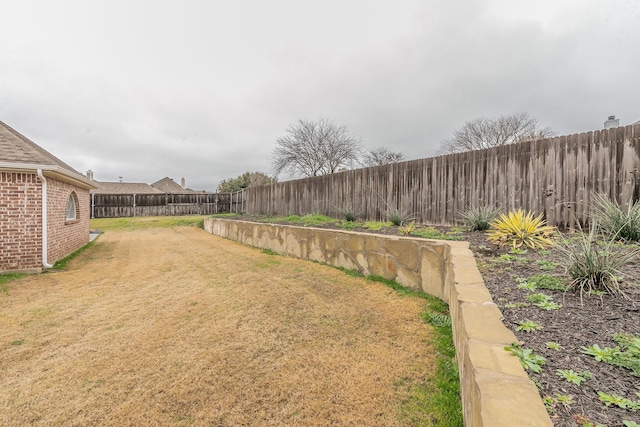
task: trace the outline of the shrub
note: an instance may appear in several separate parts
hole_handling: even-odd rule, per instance
[[[621,267],[636,260],[640,255],[640,246],[623,246],[615,245],[615,236],[603,241],[599,237],[597,231],[600,227],[595,219],[592,223],[588,234],[584,233],[574,242],[564,240],[557,248],[566,260],[567,271],[572,279],[569,287],[580,291],[580,294],[602,291],[612,294],[619,294],[626,296],[619,285],[624,276]]]
[[[554,227],[546,225],[541,215],[534,217],[532,212],[525,213],[522,209],[518,209],[507,214],[502,214],[490,224],[490,230],[487,232],[489,240],[502,246],[509,245],[515,248],[526,246],[535,249],[542,249],[548,246],[555,245],[552,239],[556,232]]]
[[[640,241],[640,201],[636,201],[627,208],[626,212],[622,210],[619,205],[600,194],[594,194],[595,205],[593,215],[594,219],[598,222],[600,229],[604,234],[613,239],[620,239],[628,241]]]
[[[354,222],[358,219],[359,215],[359,213],[351,203],[348,203],[342,207],[338,209],[339,214],[342,216],[345,221],[350,222]]]
[[[387,221],[391,222],[395,226],[402,226],[414,219],[414,216],[407,211],[398,209],[399,208],[395,208],[387,211]]]
[[[489,229],[491,222],[495,220],[500,212],[498,208],[492,206],[484,205],[483,206],[468,208],[463,211],[459,214],[462,218],[466,226],[472,231],[485,231]]]

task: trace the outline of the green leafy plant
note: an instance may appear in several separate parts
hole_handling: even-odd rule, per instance
[[[535,373],[541,372],[542,366],[547,360],[542,356],[534,354],[532,349],[525,348],[521,347],[518,343],[513,342],[508,346],[504,347],[505,350],[510,352],[519,358],[521,364],[525,370],[530,370]]]
[[[531,291],[533,292],[533,291],[537,290],[537,286],[536,288],[535,284],[526,281],[516,284],[517,288],[520,289]]]
[[[552,297],[545,294],[539,293],[528,295],[526,299],[530,302],[535,306],[542,309],[547,310],[556,310],[562,308],[562,304],[558,304],[553,301]]]
[[[630,203],[626,211],[622,210],[619,204],[613,201],[601,194],[594,194],[593,199],[595,203],[593,211],[593,215],[599,225],[600,230],[610,238],[615,240],[620,239],[628,241],[640,241],[640,201],[635,201],[634,203]]]
[[[489,229],[491,222],[496,219],[500,211],[499,209],[493,206],[485,205],[477,207],[471,207],[464,210],[459,214],[463,220],[466,227],[471,231],[485,231]]]
[[[558,267],[558,263],[546,260],[537,260],[535,264],[539,265],[540,269],[544,271],[549,271],[554,270]]]
[[[588,355],[593,356],[596,361],[601,362],[599,361],[610,362],[620,351],[620,347],[610,348],[608,347],[602,348],[597,344],[587,347],[581,346],[581,352]]]
[[[554,245],[553,237],[556,233],[555,227],[547,226],[541,215],[535,217],[532,212],[525,213],[522,209],[518,209],[507,214],[500,214],[499,218],[491,222],[491,227],[487,233],[489,240],[496,243],[501,246],[512,246],[512,248],[518,248],[524,246],[535,249],[542,249],[546,247]]]
[[[557,394],[554,396],[549,395],[543,396],[542,400],[545,407],[550,414],[555,414],[557,406],[561,404],[564,408],[568,409],[575,403],[572,396],[563,394]]]
[[[562,291],[566,290],[567,286],[561,278],[547,274],[539,274],[530,277],[526,279],[529,283],[533,284],[536,289],[558,290]]]
[[[569,395],[560,394],[556,394],[555,396],[555,400],[566,408],[568,409],[574,402],[573,397]]]
[[[542,328],[539,324],[534,321],[532,321],[527,319],[522,321],[517,322],[518,326],[516,326],[515,331],[533,332],[538,330]]]
[[[598,224],[594,221],[590,227],[589,234],[581,233],[576,242],[565,240],[557,247],[567,261],[567,271],[572,279],[569,288],[579,290],[581,298],[584,293],[596,291],[605,291],[611,294],[618,294],[624,297],[626,296],[620,285],[624,275],[620,268],[634,261],[640,257],[640,246],[626,247],[619,248],[615,246],[615,240],[610,239],[603,242],[597,234]]]
[[[616,394],[609,394],[601,391],[597,391],[600,400],[607,406],[617,406],[623,409],[628,409],[634,411],[640,409],[640,400],[636,401],[632,401],[632,400]],[[640,393],[636,393],[637,396],[640,397]]]
[[[620,345],[621,350],[613,355],[612,359],[608,363],[626,368],[632,371],[632,375],[640,377],[640,337],[634,336],[630,334],[618,333],[613,335],[613,340]]]
[[[588,371],[576,372],[571,369],[566,370],[558,369],[555,373],[560,377],[578,386],[583,382],[591,378],[592,374]]]
[[[498,257],[500,261],[508,262],[512,262],[516,260],[517,258],[517,257],[511,254],[503,254]]]
[[[622,422],[625,427],[640,427],[640,424],[637,423],[633,421],[629,420],[623,420]]]
[[[562,347],[560,343],[554,342],[549,341],[544,344],[550,349],[553,349],[558,351],[562,349]]]
[[[523,308],[529,306],[529,304],[525,302],[509,302],[511,303],[506,303],[502,306],[505,308]]]

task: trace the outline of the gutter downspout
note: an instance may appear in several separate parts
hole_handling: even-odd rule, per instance
[[[42,207],[42,264],[44,268],[51,268],[54,266],[47,263],[47,196],[47,181],[42,172],[42,169],[37,169],[37,174],[42,183],[42,193],[41,191],[42,199],[41,203]]]

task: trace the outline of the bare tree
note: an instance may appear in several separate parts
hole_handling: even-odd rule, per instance
[[[287,171],[293,175],[316,176],[335,172],[344,167],[349,167],[358,160],[360,153],[359,140],[351,135],[344,126],[337,126],[331,120],[323,118],[317,121],[300,120],[286,130],[287,134],[277,139],[272,159],[272,164],[276,174]]]
[[[523,112],[510,115],[504,115],[494,119],[479,118],[469,121],[461,128],[454,132],[453,138],[444,140],[439,151],[442,154],[447,154],[487,148],[511,144],[528,140],[547,138],[555,135],[554,131],[548,127],[541,128],[537,120],[529,116],[528,113]]]
[[[404,160],[404,156],[402,153],[393,151],[387,147],[379,147],[368,152],[364,155],[362,163],[366,167],[386,165],[387,164],[396,163]]]

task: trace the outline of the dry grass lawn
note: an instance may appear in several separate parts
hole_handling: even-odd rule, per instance
[[[433,369],[430,327],[419,318],[425,300],[399,295],[385,286],[349,276],[329,267],[268,254],[210,235],[192,226],[105,232],[92,247],[73,260],[66,271],[22,278],[9,283],[7,295],[0,293],[0,425],[139,426],[204,425],[208,426],[317,425],[390,426],[413,425],[399,407],[413,385],[426,383]]]

